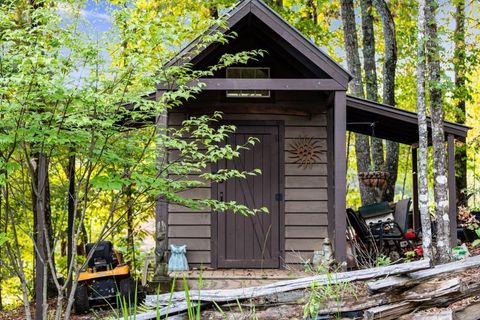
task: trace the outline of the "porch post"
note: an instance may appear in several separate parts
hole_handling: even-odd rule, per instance
[[[448,177],[449,199],[449,210],[450,224],[451,242],[452,246],[457,246],[457,201],[455,167],[455,139],[453,134],[449,134],[447,138],[448,169]]]
[[[346,160],[346,91],[335,91],[334,106],[334,146],[333,150],[334,154],[334,172],[333,176],[334,180],[334,233],[333,231],[334,236],[335,256],[337,261],[341,262],[346,261]]]
[[[421,226],[419,210],[419,201],[418,178],[418,148],[412,145],[412,170],[413,200],[412,198],[413,204],[413,228],[415,231],[421,229]]]

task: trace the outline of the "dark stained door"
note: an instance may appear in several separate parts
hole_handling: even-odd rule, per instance
[[[243,145],[249,137],[256,137],[259,141],[248,150],[242,150],[240,157],[233,160],[223,160],[218,165],[218,169],[224,168],[250,171],[259,168],[263,174],[255,176],[249,176],[245,179],[231,179],[226,182],[217,184],[216,192],[217,199],[222,199],[226,201],[234,201],[252,208],[268,207],[270,213],[260,213],[248,217],[230,212],[218,213],[217,220],[217,268],[280,268],[280,208],[278,199],[280,191],[279,168],[279,126],[272,126],[243,125],[237,127],[237,131],[228,138],[228,145]]]

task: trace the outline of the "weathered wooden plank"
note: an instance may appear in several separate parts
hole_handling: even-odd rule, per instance
[[[285,226],[285,238],[293,238],[302,239],[306,238],[310,239],[315,238],[320,239],[327,237],[327,227],[323,226]]]
[[[287,188],[326,188],[327,186],[327,177],[323,176],[289,176],[285,177],[286,184],[285,182],[286,189]]]
[[[326,163],[316,163],[311,165],[306,168],[298,164],[286,164],[285,167],[285,175],[289,176],[290,175],[299,175],[303,176],[314,175],[322,175],[326,176],[328,173],[328,167]]]
[[[436,266],[434,268],[415,272],[408,274],[408,276],[396,277],[389,277],[385,279],[378,280],[367,284],[369,291],[377,291],[386,289],[390,289],[403,286],[412,285],[421,281],[443,274],[447,274],[453,272],[458,272],[470,268],[480,266],[480,256],[474,256],[458,261]]]
[[[280,281],[270,284],[257,287],[252,287],[235,289],[215,290],[190,291],[190,296],[193,301],[215,301],[218,303],[230,301],[235,301],[238,299],[249,299],[263,296],[276,295],[280,293],[302,289],[310,287],[313,280],[319,285],[331,283],[331,276],[327,275],[318,275],[297,279]],[[338,273],[335,279],[339,282],[347,282],[365,280],[389,274],[395,274],[408,272],[414,270],[418,270],[430,267],[430,260],[422,260],[409,263],[349,272]],[[168,293],[156,296],[149,296],[145,302],[147,306],[167,305],[168,303],[177,305],[185,300],[185,292],[176,292],[171,295]],[[160,315],[164,315],[163,311],[159,309]],[[155,312],[150,313],[156,316]]]
[[[423,313],[415,315],[410,315],[410,319],[413,320],[455,320],[460,318],[455,317],[454,314],[453,310],[447,310],[449,309],[445,310],[442,310],[438,312],[432,313]],[[470,318],[473,319],[478,319],[478,313],[474,318]]]
[[[328,226],[328,219],[327,214],[323,213],[285,213],[285,225],[288,226]]]
[[[328,212],[328,202],[326,201],[285,201],[285,212],[306,212],[317,213],[321,212],[326,213]]]
[[[382,319],[383,320],[392,320],[398,318],[398,317],[415,309],[415,304],[410,302],[400,302],[398,303],[378,306],[365,310],[365,319],[370,320]]]
[[[209,239],[197,238],[169,238],[169,247],[171,244],[178,245],[187,245],[187,251],[210,251],[211,247],[211,240]]]
[[[314,251],[321,250],[322,248],[323,239],[286,239],[285,242],[285,249],[289,251],[291,250],[294,251]]]
[[[168,231],[168,237],[175,238],[210,238],[211,234],[210,230],[210,226],[169,226]]]
[[[169,225],[210,225],[211,221],[211,214],[206,212],[194,212],[188,213],[170,212],[168,219]]]
[[[323,126],[319,127],[294,126],[286,126],[285,129],[285,138],[297,138],[301,137],[322,138],[326,138],[327,134],[326,127]]]
[[[469,305],[459,310],[455,310],[455,319],[458,320],[478,320],[478,315],[480,315],[480,302],[476,302],[474,303]]]

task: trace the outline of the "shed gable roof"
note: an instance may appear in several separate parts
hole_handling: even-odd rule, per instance
[[[260,0],[245,0],[238,3],[227,15],[227,24],[229,29],[231,29],[244,18],[249,14],[253,15],[267,26],[275,35],[291,45],[305,58],[346,89],[349,81],[352,77],[350,73],[326,54],[318,47],[267,5]],[[166,65],[169,66],[178,63],[193,62],[203,55],[210,53],[214,44],[210,45],[201,52],[193,54],[195,48],[200,42],[201,37],[198,37],[190,43],[171,61]],[[217,27],[213,27],[205,32],[208,34],[218,31],[225,33],[229,30],[221,30]]]

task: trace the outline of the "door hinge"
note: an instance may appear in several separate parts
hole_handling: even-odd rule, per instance
[[[283,201],[283,194],[281,193],[276,193],[275,196],[275,200],[278,201]]]

